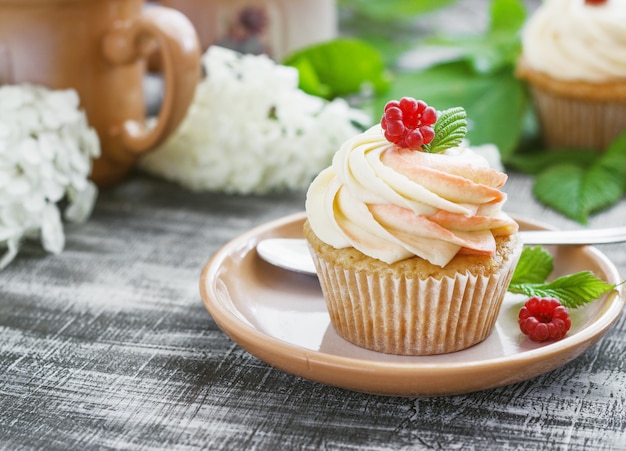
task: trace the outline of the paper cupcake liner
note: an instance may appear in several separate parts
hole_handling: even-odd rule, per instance
[[[568,148],[605,150],[621,133],[626,131],[626,102],[594,100],[589,100],[562,96],[531,85],[530,89],[534,100],[545,144],[551,148]]]
[[[348,270],[314,255],[320,281],[332,324],[339,335],[355,345],[378,352],[403,355],[424,355],[450,353],[467,348],[484,340],[492,331],[499,313],[502,302],[519,256],[519,251],[505,262],[499,272],[486,276],[477,276],[466,273],[440,279],[432,277],[424,279],[395,277],[391,275]]]

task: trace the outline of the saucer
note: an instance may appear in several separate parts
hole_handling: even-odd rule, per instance
[[[297,213],[262,225],[232,240],[215,253],[202,270],[200,289],[205,307],[222,330],[252,355],[281,370],[310,380],[346,389],[374,394],[398,396],[430,396],[460,394],[521,382],[557,368],[579,356],[599,340],[616,321],[624,305],[623,297],[617,289],[582,307],[571,311],[572,328],[564,339],[555,342],[534,343],[519,332],[517,315],[526,297],[507,293],[494,330],[486,340],[470,348],[453,353],[433,356],[402,356],[379,353],[355,346],[338,336],[331,325],[319,284],[315,277],[294,273],[275,267],[260,259],[255,250],[258,241],[267,238],[302,238],[303,213]],[[618,270],[602,252],[592,246],[543,246],[554,258],[554,276],[588,270],[612,285],[621,282]],[[515,218],[524,230],[547,228],[530,220]]]

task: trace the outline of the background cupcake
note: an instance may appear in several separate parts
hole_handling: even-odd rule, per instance
[[[310,245],[333,326],[339,335],[358,346],[381,352],[409,355],[442,354],[464,349],[485,339],[492,331],[522,246],[517,237],[517,224],[500,210],[507,196],[498,189],[506,182],[506,175],[490,167],[486,160],[469,149],[458,146],[466,129],[463,109],[451,109],[439,114],[421,102],[405,98],[388,104],[381,124],[347,141],[334,156],[332,166],[321,172],[312,183],[307,194],[304,234]]]
[[[528,82],[533,96],[545,144],[551,148],[587,148],[603,150],[622,132],[626,131],[626,1],[619,0],[545,0],[524,27],[522,39],[522,56],[517,68],[517,75]]]

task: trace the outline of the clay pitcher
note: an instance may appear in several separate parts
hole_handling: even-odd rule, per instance
[[[146,8],[142,0],[0,0],[0,83],[29,83],[42,85],[52,89],[72,88],[77,91],[89,122],[97,131],[101,142],[102,156],[94,162],[92,178],[98,186],[105,187],[120,182],[130,173],[140,155],[153,148],[173,132],[185,115],[200,77],[200,48],[197,35],[190,21],[181,12],[162,6]],[[147,58],[156,47],[160,53],[165,90],[162,104],[155,126],[148,129],[144,126],[146,117],[143,89]]]

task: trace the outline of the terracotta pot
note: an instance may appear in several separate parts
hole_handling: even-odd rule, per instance
[[[100,187],[109,186],[123,180],[133,168],[137,159],[166,138],[177,126],[184,117],[191,102],[200,76],[200,48],[197,35],[190,21],[180,12],[164,7],[144,8],[143,0],[0,0],[0,53],[5,61],[0,60],[1,83],[29,83],[42,85],[54,89],[74,88],[78,93],[90,124],[97,130],[101,141],[102,156],[94,162],[92,178]],[[155,47],[159,48],[165,86],[164,98],[155,126],[149,130],[145,128],[145,106],[143,88],[147,57]]]

